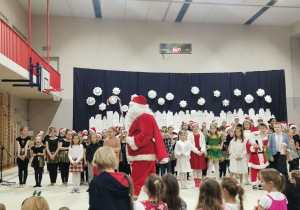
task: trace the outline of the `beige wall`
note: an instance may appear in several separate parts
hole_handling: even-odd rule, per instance
[[[28,38],[28,15],[26,10],[22,7],[18,1],[19,0],[0,0],[0,11],[8,20],[8,26],[9,24],[12,28],[13,26],[13,25],[24,35]]]
[[[298,21],[298,22],[292,25],[291,28],[291,35],[293,36],[300,37],[300,21]]]
[[[63,100],[51,124],[71,128],[72,124],[73,72],[73,67],[79,67],[114,70],[156,72],[220,72],[255,71],[279,69],[285,69],[289,121],[299,123],[298,116],[293,107],[293,91],[291,79],[290,27],[256,26],[224,25],[211,25],[186,23],[130,21],[120,21],[77,18],[65,18],[51,17],[50,22],[50,56],[58,56],[60,60],[60,72],[62,76]],[[170,43],[174,42],[193,43],[193,55],[165,55],[168,59],[164,60],[158,52],[159,44],[165,42]],[[47,53],[40,48],[46,44],[45,27],[41,27],[45,22],[44,17],[34,16],[33,23],[33,48],[44,57]]]

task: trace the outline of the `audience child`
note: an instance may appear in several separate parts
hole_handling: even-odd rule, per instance
[[[284,175],[280,174],[277,170],[273,169],[265,169],[260,171],[259,175],[261,181],[262,189],[268,192],[267,196],[263,196],[260,200],[259,199],[258,206],[254,208],[260,210],[262,209],[275,210],[287,210],[287,200],[284,194],[281,193],[285,187],[286,181],[286,179]]]
[[[140,202],[144,205],[145,209],[146,210],[168,210],[167,204],[161,201],[161,197],[164,191],[164,184],[162,179],[155,174],[150,174],[145,181],[144,191],[148,196],[148,200]]]
[[[4,204],[0,203],[0,210],[6,210],[6,206]]]
[[[220,161],[222,157],[221,155],[222,141],[222,137],[217,131],[216,125],[215,124],[211,124],[210,127],[210,132],[209,134],[205,136],[206,145],[207,149],[207,153],[209,161],[208,162],[208,170],[207,175],[208,177],[212,177],[212,168],[214,165],[216,173],[218,170],[219,172],[219,159]]]
[[[114,172],[115,167],[117,162],[114,150],[112,148],[104,146],[100,148],[95,152],[94,157],[92,162],[95,164],[97,171],[99,175],[92,179],[89,188],[89,200],[90,210],[103,210],[112,209],[133,210],[132,201],[130,193],[130,184],[127,177],[124,173],[118,172]]]
[[[210,210],[214,209],[219,210],[230,210],[230,208],[225,205],[223,205],[221,188],[219,184],[215,179],[211,178],[204,178],[202,182],[199,189],[199,195],[198,202],[196,208],[198,210]]]
[[[24,200],[21,207],[21,210],[50,210],[49,205],[45,198],[41,196],[34,196],[36,195],[32,196]],[[36,193],[35,191],[34,195],[35,193]]]
[[[26,186],[26,182],[28,173],[28,165],[30,154],[29,148],[30,138],[28,135],[28,127],[24,126],[23,125],[20,129],[20,133],[21,135],[16,139],[17,143],[17,160],[18,168],[19,184],[19,188],[23,188]]]
[[[108,138],[104,139],[103,147],[104,146],[110,147],[112,148],[114,152],[116,157],[117,163],[115,167],[115,171],[119,170],[118,169],[119,163],[119,155],[121,148],[120,139],[116,137],[115,136],[115,128],[113,126],[108,129]]]
[[[69,173],[70,171],[73,175],[73,188],[72,193],[76,193],[75,192],[79,193],[80,191],[79,187],[80,185],[80,176],[82,171],[83,173],[83,168],[82,159],[84,154],[83,147],[79,138],[78,134],[74,134],[72,137],[72,138],[69,149],[68,157],[71,165],[70,164],[70,168]]]
[[[237,127],[234,132],[234,139],[231,141],[230,146],[231,155],[230,156],[230,161],[231,163],[229,169],[230,167],[230,177],[233,177],[234,174],[239,175],[240,183],[241,186],[243,183],[243,174],[249,173],[248,172],[248,170],[246,156],[247,152],[246,147],[246,140],[245,140],[243,135],[242,128],[238,127]]]
[[[191,151],[191,160],[190,158],[191,169],[193,169],[193,174],[195,185],[195,187],[199,187],[201,182],[202,176],[202,170],[207,168],[206,167],[205,155],[206,149],[205,138],[203,134],[199,132],[199,126],[197,122],[193,122],[192,127],[192,132],[188,135],[187,139],[190,145]]]
[[[67,186],[68,184],[69,171],[70,163],[68,155],[68,152],[70,144],[72,138],[72,134],[71,131],[67,131],[66,134],[66,138],[64,139],[60,139],[59,142],[58,147],[60,151],[60,157],[59,168],[61,171],[61,177],[63,185],[63,186]]]
[[[287,145],[283,143],[281,146],[281,152],[279,158],[279,172],[285,177],[286,183],[283,193],[286,197],[288,201],[288,202],[287,206],[288,210],[292,210],[299,209],[300,205],[300,171],[298,170],[298,166],[291,156],[291,151],[290,151],[286,149]],[[287,168],[287,161],[288,161],[290,168],[291,173],[288,173]]]
[[[31,149],[31,155],[33,158],[31,165],[33,167],[34,167],[35,177],[36,185],[33,187],[42,187],[41,185],[43,168],[44,166],[44,157],[46,153],[45,152],[45,147],[46,146],[42,145],[42,139],[40,136],[36,136],[35,139],[35,146],[32,146]]]
[[[92,164],[93,158],[95,153],[99,147],[99,143],[98,145],[96,135],[94,132],[93,134],[89,134],[88,138],[91,143],[87,146],[86,152],[86,156],[88,171],[88,184],[90,185],[91,182],[94,177],[93,168],[95,167]],[[88,189],[87,192],[89,191]]]
[[[177,172],[180,174],[181,186],[182,189],[187,189],[187,173],[192,171],[191,170],[190,160],[191,148],[190,144],[187,140],[187,135],[183,130],[179,132],[180,139],[176,144],[174,153],[177,158]]]
[[[229,207],[230,210],[242,210],[244,209],[243,204],[244,195],[245,193],[243,188],[238,182],[236,179],[227,177],[224,177],[221,182],[222,193],[224,201],[225,201],[224,205],[228,207]],[[238,201],[236,198],[238,194]]]
[[[226,177],[227,166],[229,165],[229,157],[228,150],[229,142],[227,140],[227,135],[228,134],[224,133],[223,132],[222,137],[223,142],[221,150],[222,158],[220,161],[220,168],[219,179],[223,179],[221,178]]]
[[[270,167],[278,170],[278,160],[280,153],[280,147],[281,143],[285,143],[288,145],[287,148],[287,149],[291,149],[290,146],[289,140],[287,134],[283,133],[282,132],[282,126],[280,122],[276,122],[275,124],[274,122],[274,127],[275,133],[271,134],[269,140],[269,155],[271,164]]]
[[[162,197],[162,201],[166,203],[168,205],[168,209],[173,210],[187,210],[187,205],[185,201],[181,198],[179,196],[179,186],[177,180],[175,176],[171,174],[164,174],[166,175],[162,176],[162,179],[165,185],[165,189],[163,194]]]

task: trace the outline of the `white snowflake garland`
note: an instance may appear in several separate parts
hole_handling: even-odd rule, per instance
[[[196,95],[197,94],[200,92],[199,88],[195,86],[194,85],[191,89],[191,92]]]
[[[115,95],[119,95],[121,91],[118,87],[114,87],[116,88],[113,88],[112,93]]]
[[[265,95],[265,91],[262,89],[258,89],[257,92],[256,92],[259,97],[263,97]]]
[[[197,102],[199,104],[197,105],[203,106],[205,103],[206,102],[204,98],[199,98]]]
[[[270,95],[266,95],[265,97],[265,101],[268,103],[271,103],[272,101],[272,99]]]
[[[229,100],[226,99],[222,101],[223,106],[225,106],[225,107],[229,106],[229,102],[230,104]]]
[[[217,90],[216,90],[212,93],[214,93],[214,96],[218,98],[219,96],[220,98],[221,92]]]
[[[181,108],[185,108],[187,106],[187,102],[185,100],[181,100],[179,104]]]
[[[106,110],[106,104],[105,103],[101,103],[99,106],[99,110],[102,111]]]
[[[122,107],[122,111],[125,112],[127,112],[129,108],[127,105],[123,105]]]
[[[102,89],[99,87],[95,87],[93,90],[93,94],[97,96],[100,96],[102,93]]]
[[[157,94],[156,91],[152,90],[151,89],[148,93],[148,97],[151,99],[152,99],[156,98]]]
[[[237,89],[234,90],[234,95],[237,96],[237,97],[241,95],[241,90]]]
[[[90,106],[93,106],[94,105],[96,101],[94,97],[89,97],[86,99],[86,103]]]
[[[116,104],[118,100],[119,99],[115,96],[111,96],[109,99],[110,104]]]
[[[254,101],[254,97],[252,95],[248,94],[247,96],[246,94],[245,101],[250,104],[251,103]]]
[[[166,99],[169,101],[173,100],[174,99],[174,95],[171,93],[167,93],[166,95]]]
[[[159,98],[158,100],[158,104],[161,105],[161,106],[165,104],[165,99],[163,98]]]

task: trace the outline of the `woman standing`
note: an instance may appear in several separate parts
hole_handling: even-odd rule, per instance
[[[120,139],[116,137],[115,136],[115,129],[114,127],[110,127],[108,130],[108,138],[105,139],[104,142],[103,146],[111,147],[114,151],[115,155],[116,155],[117,163],[115,167],[115,171],[119,170],[118,169],[119,163],[119,153],[121,149]]]

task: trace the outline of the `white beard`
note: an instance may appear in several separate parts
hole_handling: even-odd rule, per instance
[[[151,109],[147,106],[144,107],[140,105],[134,103],[130,103],[129,106],[128,112],[126,113],[125,122],[125,128],[127,131],[128,134],[130,129],[130,128],[132,124],[137,118],[143,114],[148,114],[154,116],[154,114]]]

